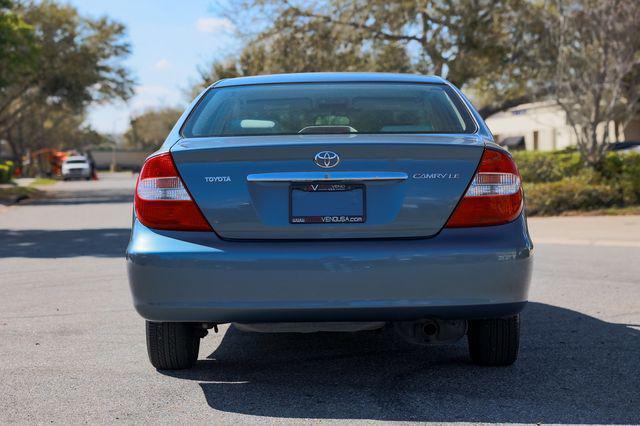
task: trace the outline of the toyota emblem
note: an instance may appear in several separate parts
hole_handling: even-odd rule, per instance
[[[340,162],[340,158],[338,154],[334,152],[330,151],[321,151],[316,154],[314,160],[315,164],[322,168],[332,168],[337,166]]]

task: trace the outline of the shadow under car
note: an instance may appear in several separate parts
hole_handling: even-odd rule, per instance
[[[244,333],[230,326],[216,350],[189,371],[160,371],[166,375],[198,382],[210,407],[222,411],[279,418],[364,419],[391,421],[455,421],[478,422],[626,424],[640,422],[640,370],[638,364],[640,349],[640,332],[626,324],[608,323],[575,311],[540,303],[530,303],[522,315],[522,336],[519,360],[512,367],[478,368],[469,362],[465,340],[453,345],[424,347],[407,344],[389,328],[379,332],[296,334],[264,334]]]

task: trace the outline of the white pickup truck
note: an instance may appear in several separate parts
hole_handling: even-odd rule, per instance
[[[62,175],[64,180],[74,179],[74,178],[87,180],[91,179],[91,168],[89,160],[84,156],[70,156],[63,161],[62,168]]]

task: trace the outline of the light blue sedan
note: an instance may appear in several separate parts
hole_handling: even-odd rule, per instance
[[[485,123],[460,91],[442,78],[400,74],[308,73],[235,78],[219,81],[200,94],[179,120],[160,149],[146,160],[136,185],[133,229],[126,256],[135,309],[147,320],[147,345],[151,363],[158,369],[185,369],[196,364],[200,339],[221,323],[235,323],[240,330],[259,332],[356,331],[390,326],[411,341],[423,344],[453,342],[467,335],[472,360],[480,365],[510,365],[517,359],[519,336],[519,313],[527,302],[532,263],[532,243],[527,230],[520,175],[509,153],[495,144]]]

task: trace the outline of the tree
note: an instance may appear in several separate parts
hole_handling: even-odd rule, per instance
[[[242,74],[256,74],[276,72],[335,71],[378,71],[411,72],[440,75],[461,87],[476,88],[489,113],[516,99],[520,102],[534,98],[529,83],[541,64],[541,57],[549,54],[538,48],[542,29],[538,11],[546,6],[541,0],[414,0],[244,0],[244,9],[255,11],[250,14],[238,14],[236,6],[229,17],[235,19],[237,28],[260,28],[257,33],[244,33],[247,43],[238,61],[238,68]],[[259,24],[245,22],[243,17],[261,16]]]
[[[638,114],[640,85],[640,0],[271,0],[242,0],[243,8],[254,12],[249,14],[237,13],[237,3],[228,15],[243,32],[247,45],[229,68],[241,75],[280,72],[329,71],[382,71],[413,72],[443,76],[470,94],[483,117],[522,103],[553,99],[562,107],[576,135],[579,149],[588,164],[597,166],[619,126],[623,127]]]
[[[86,118],[84,113],[66,109],[62,107],[51,108],[50,106],[34,103],[25,113],[31,118],[19,120],[7,130],[5,134],[13,149],[19,152],[25,152],[29,149],[48,148],[85,150],[103,142],[106,138],[84,124]]]
[[[127,146],[137,149],[149,151],[153,151],[160,147],[167,135],[175,124],[183,111],[175,108],[163,108],[161,109],[150,109],[131,119],[130,126],[125,135],[125,139]]]
[[[35,63],[34,59],[37,52],[36,46],[34,40],[34,33],[33,28],[26,23],[15,11],[15,6],[13,2],[9,0],[0,0],[0,91],[2,91],[11,81],[24,72],[29,72],[33,71]]]
[[[27,149],[36,149],[42,147],[62,147],[53,144],[51,135],[57,125],[72,131],[67,125],[74,122],[74,117],[82,117],[87,106],[96,102],[105,102],[115,98],[126,99],[132,94],[133,81],[120,61],[129,54],[130,48],[125,38],[125,29],[123,25],[105,18],[91,19],[80,16],[75,8],[45,0],[37,3],[21,3],[11,11],[33,30],[33,42],[36,49],[31,67],[25,67],[21,73],[13,73],[0,92],[0,135],[8,141],[18,162]],[[83,133],[79,123],[73,131]],[[25,136],[25,129],[33,129],[29,136]],[[69,135],[66,139],[72,140],[75,135]],[[47,128],[46,132],[36,132]]]
[[[599,165],[614,136],[611,130],[612,124],[624,127],[640,111],[640,32],[640,3],[636,0],[609,0],[605,2],[594,0],[582,0],[578,1],[556,0],[554,4],[560,12],[547,22],[548,45],[555,55],[557,63],[550,75],[541,85],[548,84],[551,95],[565,112],[567,119],[575,134],[578,148],[587,163],[593,166]]]
[[[186,94],[188,97],[193,98],[199,94],[203,90],[212,84],[221,79],[238,77],[242,75],[237,58],[230,57],[226,59],[212,62],[208,68],[198,68],[199,79],[192,88],[189,89]]]

